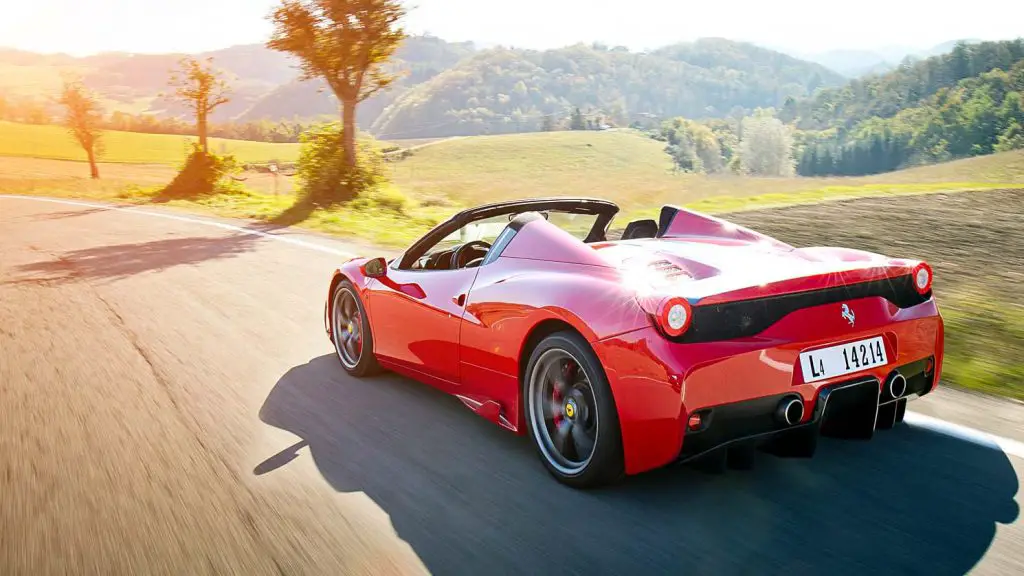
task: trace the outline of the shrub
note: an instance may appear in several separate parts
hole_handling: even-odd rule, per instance
[[[300,137],[302,144],[296,173],[304,199],[316,205],[328,206],[354,199],[362,192],[375,187],[385,180],[383,158],[374,141],[368,138],[358,141],[357,165],[353,170],[345,165],[342,146],[342,129],[339,123],[328,123],[311,128]]]
[[[175,178],[158,193],[157,200],[182,199],[194,199],[218,193],[232,193],[240,191],[241,187],[238,183],[224,178],[240,171],[240,165],[232,155],[218,155],[210,153],[204,153],[198,143],[191,143],[191,150]]]

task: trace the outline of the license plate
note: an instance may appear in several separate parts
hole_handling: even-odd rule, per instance
[[[800,358],[804,382],[809,383],[849,374],[884,365],[888,362],[882,336],[873,338],[801,353]]]

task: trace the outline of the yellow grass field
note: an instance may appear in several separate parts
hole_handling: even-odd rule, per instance
[[[5,122],[0,122],[0,156],[12,156],[48,159],[86,161],[86,154],[62,126],[35,125]],[[187,136],[108,131],[104,133],[104,153],[100,160],[115,163],[145,163],[178,165],[184,160],[188,143],[196,138]],[[298,158],[299,144],[256,142],[210,138],[210,148],[213,153],[231,153],[243,162],[267,162],[273,160],[284,162],[293,162]]]

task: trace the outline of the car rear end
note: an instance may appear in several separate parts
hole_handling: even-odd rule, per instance
[[[884,265],[859,265],[706,295],[702,297],[664,296],[664,291],[640,299],[652,318],[651,326],[600,341],[594,346],[607,371],[619,412],[628,473],[635,473],[679,460],[691,460],[737,444],[771,443],[800,437],[812,443],[818,434],[867,439],[878,429],[891,427],[902,420],[908,400],[928,394],[937,384],[942,365],[943,323],[931,291],[931,269],[921,262],[892,261]]]

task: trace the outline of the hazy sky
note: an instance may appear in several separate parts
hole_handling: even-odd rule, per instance
[[[940,0],[861,0],[839,3],[814,0],[500,0],[408,0],[411,9],[405,25],[413,33],[429,32],[445,39],[538,48],[559,47],[579,41],[597,41],[642,49],[705,36],[721,36],[801,52],[894,45],[925,47],[956,38],[1003,39],[1024,36],[1024,0],[974,0],[942,9]],[[0,0],[0,45],[45,52],[65,52],[81,55],[103,51],[166,52],[192,52],[266,40],[271,28],[265,17],[278,0]]]

